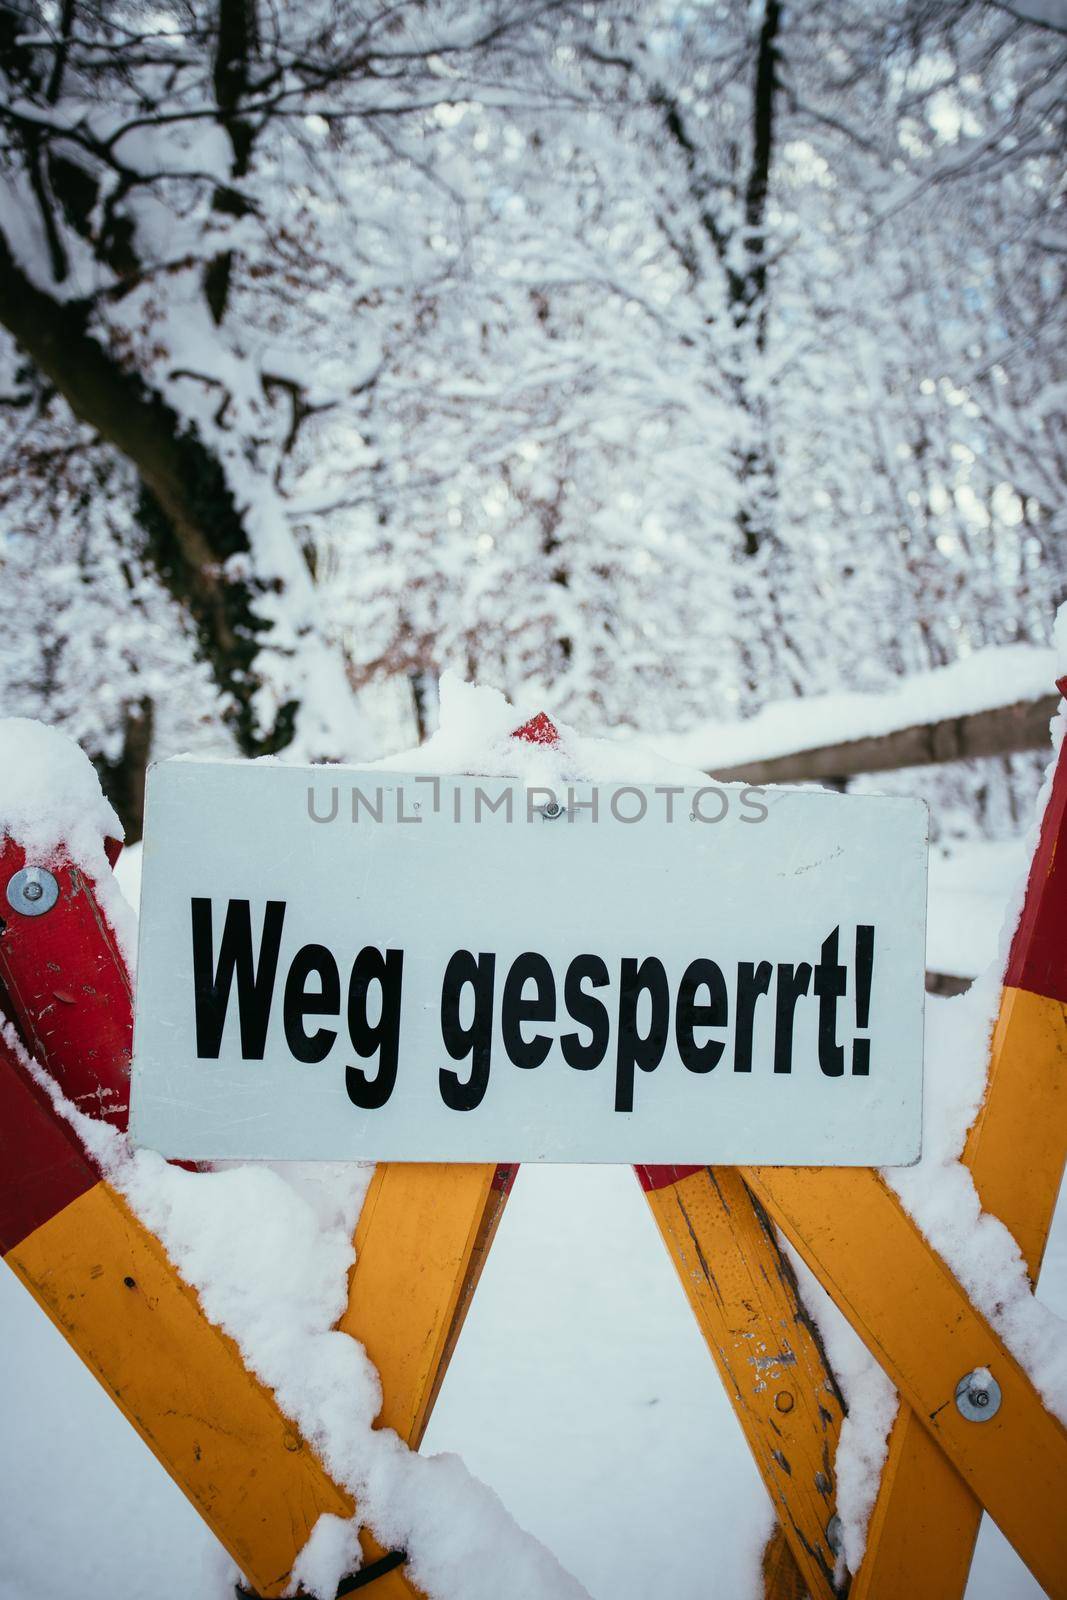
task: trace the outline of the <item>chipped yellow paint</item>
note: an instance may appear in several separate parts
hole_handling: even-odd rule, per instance
[[[776,1524],[763,1551],[761,1561],[761,1573],[765,1600],[808,1600],[808,1588],[799,1570],[789,1542],[780,1525]]]
[[[999,1217],[1019,1242],[1032,1280],[1037,1276],[1061,1180],[1067,1146],[1067,1009],[1061,1001],[1006,987],[1003,994],[991,1049],[989,1078],[984,1103],[968,1138],[964,1154],[984,1209]],[[892,1600],[904,1593],[912,1600],[959,1600],[965,1589],[982,1513],[981,1503],[951,1466],[907,1406],[902,1407],[890,1436],[886,1465],[868,1531],[866,1554],[852,1589],[853,1600]]]
[[[1067,1600],[1067,1519],[1063,1515],[1063,1493],[1067,1478],[1067,1431],[1044,1407],[1029,1378],[974,1307],[946,1265],[933,1252],[879,1175],[869,1169],[744,1169],[746,1181],[853,1324],[924,1426],[1051,1597]],[[981,1366],[991,1370],[1004,1398],[996,1415],[979,1424],[962,1418],[954,1402],[955,1386],[966,1373]]]
[[[645,1194],[773,1503],[791,1555],[769,1547],[764,1563],[766,1594],[780,1600],[808,1591],[814,1600],[829,1600],[834,1594],[834,1556],[826,1531],[835,1511],[834,1459],[843,1413],[841,1398],[812,1325],[802,1307],[793,1273],[763,1213],[735,1169],[706,1168]]]

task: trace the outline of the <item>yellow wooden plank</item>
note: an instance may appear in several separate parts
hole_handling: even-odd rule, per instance
[[[414,1448],[418,1448],[484,1257],[487,1216],[499,1211],[501,1202],[494,1186],[495,1164],[388,1164],[377,1167],[364,1204],[355,1236],[356,1260],[350,1279],[348,1306],[337,1326],[362,1342],[381,1379],[383,1402],[377,1425],[391,1427]]]
[[[505,1209],[517,1166],[498,1166],[477,1229],[474,1243],[465,1269],[450,1326],[444,1340],[436,1374],[432,1381],[423,1418],[423,1432],[427,1426],[449,1366]]]
[[[111,1188],[101,1181],[13,1246],[4,1257],[190,1500],[261,1595],[278,1597],[286,1591],[292,1565],[321,1512],[351,1517],[354,1502],[333,1480],[267,1391],[246,1369],[235,1344],[206,1320],[194,1293],[183,1283],[160,1246]]]
[[[829,1600],[839,1592],[834,1583],[835,1557],[827,1530],[836,1510],[834,1460],[844,1407],[816,1333],[803,1308],[794,1275],[763,1212],[735,1169],[705,1168],[657,1188],[646,1189],[646,1197],[764,1481],[792,1553],[792,1560],[778,1548],[769,1549],[764,1568],[766,1594],[784,1600],[806,1588],[814,1600]]]
[[[808,1600],[808,1587],[798,1567],[789,1542],[780,1524],[776,1524],[762,1554],[761,1567],[764,1600]]]
[[[1004,989],[991,1049],[989,1077],[983,1106],[969,1134],[964,1154],[984,1209],[1000,1218],[1019,1242],[1032,1279],[1036,1279],[1061,1180],[1067,1146],[1067,1007],[1060,1001],[1013,988]],[[853,1600],[889,1600],[904,1592],[914,1600],[959,1600],[965,1589],[982,1513],[981,1505],[906,1405],[902,1406],[889,1440],[886,1464],[868,1531],[866,1554],[852,1589]]]
[[[865,1169],[808,1169],[745,1168],[745,1179],[851,1321],[925,1426],[1051,1597],[1067,1597],[1067,1520],[1062,1513],[1067,1476],[1067,1431],[1045,1408],[1026,1374],[972,1304],[945,1264],[933,1252],[878,1174]],[[990,1369],[1004,1396],[997,1414],[980,1423],[965,1420],[953,1400],[959,1380],[976,1368]]]
[[[909,1600],[946,1600],[964,1594],[982,1511],[980,1502],[906,1403],[902,1402],[893,1427],[878,1494],[868,1525],[866,1552],[850,1591],[850,1600],[894,1600],[905,1594]]]
[[[990,1070],[984,1102],[966,1143],[962,1160],[970,1168],[984,1209],[1001,1219],[1017,1240],[1032,1278],[1036,1279],[1055,1208],[1067,1154],[1067,1007],[1062,1000],[1043,997],[1022,989],[1005,988],[991,1047]]]
[[[376,1425],[392,1428],[415,1450],[421,1443],[507,1199],[508,1187],[496,1165],[392,1163],[377,1166],[360,1214],[355,1237],[356,1260],[350,1277],[348,1305],[337,1326],[363,1343],[382,1380],[383,1404]],[[403,1600],[415,1592],[402,1568],[374,1580],[374,1600]],[[374,1561],[385,1552],[366,1534],[361,1539],[365,1562]]]

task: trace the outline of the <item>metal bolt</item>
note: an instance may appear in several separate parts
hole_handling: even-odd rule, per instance
[[[839,1516],[835,1513],[826,1524],[826,1537],[832,1553],[836,1556],[840,1553],[843,1541],[843,1525]]]
[[[788,1390],[778,1391],[774,1398],[774,1403],[775,1409],[781,1413],[788,1413],[794,1408],[794,1397]]]
[[[54,906],[59,896],[59,885],[53,874],[44,868],[27,866],[13,875],[6,887],[6,898],[10,907],[24,916],[33,917],[46,913]]]
[[[1002,1398],[1001,1387],[986,1368],[978,1368],[964,1375],[956,1386],[955,1401],[958,1410],[966,1420],[974,1422],[987,1422],[999,1411]]]
[[[563,814],[563,809],[557,802],[553,801],[540,808],[542,815],[545,820],[554,820]]]

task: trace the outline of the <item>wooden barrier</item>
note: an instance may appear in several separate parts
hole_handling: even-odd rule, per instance
[[[962,1591],[981,1508],[988,1509],[1050,1595],[1067,1600],[1067,1526],[1058,1509],[1067,1471],[1067,1432],[1045,1409],[1033,1384],[876,1172],[866,1169],[643,1167],[637,1174],[779,1516],[762,1568],[768,1600],[830,1599],[848,1587],[836,1559],[834,1457],[844,1404],[774,1229],[782,1228],[905,1396],[855,1593],[862,1596],[949,1597]],[[297,1553],[322,1509],[349,1516],[353,1505],[244,1366],[234,1345],[208,1323],[158,1245],[105,1182],[6,1040],[0,1049],[0,1242],[9,1263],[113,1396],[264,1596],[283,1593]],[[338,1326],[362,1340],[383,1381],[382,1423],[419,1446],[514,1179],[514,1166],[379,1166],[359,1220],[348,1307]],[[1008,970],[986,1097],[965,1152],[985,1206],[1011,1226],[1036,1273],[1067,1150],[1067,962],[1062,951],[1067,915],[1067,757],[1061,757]],[[114,938],[85,875],[60,861],[48,915],[15,915],[0,936],[0,983],[23,1039],[78,1107],[124,1127],[130,1047],[130,984]],[[363,1535],[364,1557],[380,1600],[415,1596],[401,1560]],[[1,842],[0,889],[26,865],[17,841]],[[541,714],[515,736],[551,745],[556,728]]]
[[[977,712],[914,725],[863,738],[708,769],[711,775],[723,781],[738,781],[753,784],[775,784],[811,781],[838,784],[853,776],[1047,749],[1050,719],[1055,715],[1059,697],[1052,695]]]

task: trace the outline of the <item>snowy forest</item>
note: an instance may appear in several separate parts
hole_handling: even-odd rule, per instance
[[[782,1600],[787,1596],[1018,1600],[1067,1595],[1067,1204],[1056,1204],[1067,1139],[1067,850],[1067,507],[1067,0],[0,0],[0,1224],[0,1551],[0,1600],[202,1600],[362,1592],[453,1600]],[[882,1131],[870,1007],[875,920],[898,916],[909,962],[874,1001],[891,1019],[887,1078],[915,1124],[904,1154],[769,1157],[731,1146],[728,1166],[623,1166],[619,1154],[399,1155],[335,1117],[345,1155],[312,1160],[266,1078],[245,1073],[249,1127],[276,1115],[285,1148],[183,1149],[126,1136],[131,1090],[143,1096],[144,1016],[176,1055],[182,1038],[165,1009],[179,902],[192,898],[194,999],[173,1015],[218,1027],[158,1091],[167,1115],[187,1097],[192,1065],[219,1064],[230,985],[253,996],[262,1031],[238,1059],[262,1069],[287,885],[351,943],[439,937],[489,953],[478,919],[509,915],[556,992],[538,937],[668,936],[736,938],[741,1086],[790,1090],[794,1008],[808,1029],[810,1081],[847,1088],[857,1128]],[[876,823],[739,877],[699,855],[654,858],[588,853],[595,879],[492,870],[455,844],[387,871],[352,828],[325,836],[348,776],[227,762],[161,768],[201,787],[167,843],[178,899],[144,894],[137,1052],[132,1007],[146,767],[182,753],[392,767],[420,781],[580,782],[745,782],[743,794],[855,815],[865,805],[774,783],[923,797],[922,807],[868,799],[866,817],[912,816],[912,854]],[[281,1000],[294,1094],[334,1117],[307,1015],[341,1018],[339,962],[311,942],[294,955]],[[342,1109],[388,1100],[386,962],[351,966],[348,1040],[381,1075]],[[219,779],[306,785],[305,834],[269,835],[267,811],[210,809]],[[846,983],[830,901],[870,872],[856,926],[851,1074],[833,1020]],[[735,912],[779,935],[794,905],[818,915],[808,960],[754,961]],[[236,933],[252,880],[278,930],[264,990]],[[675,1030],[722,1029],[704,957],[685,967]],[[708,1099],[701,1115],[737,1139],[760,1117],[790,1143],[801,1102],[783,1097],[733,1123]],[[467,1048],[456,989],[447,1033],[417,1054],[432,1088]],[[775,970],[774,1048],[752,1072],[753,1013]],[[617,1033],[636,1036],[641,963],[621,963]],[[211,895],[234,862],[241,877],[212,966]],[[510,967],[518,1068],[530,1068],[524,976]],[[688,1093],[708,1084],[716,1042],[674,1064]],[[567,1092],[592,1081],[572,1051]]]
[[[0,701],[6,714],[44,717],[84,745],[136,838],[144,762],[180,750],[359,760],[414,743],[434,726],[437,683],[447,669],[592,731],[685,732],[748,717],[766,704],[843,689],[877,691],[994,646],[1045,644],[1065,580],[1063,486],[1067,455],[1062,211],[1067,19],[1054,0],[641,0],[403,0],[399,3],[7,0],[0,6]],[[1039,764],[1021,756],[943,771],[925,782],[980,832],[1016,827],[1036,792]]]

